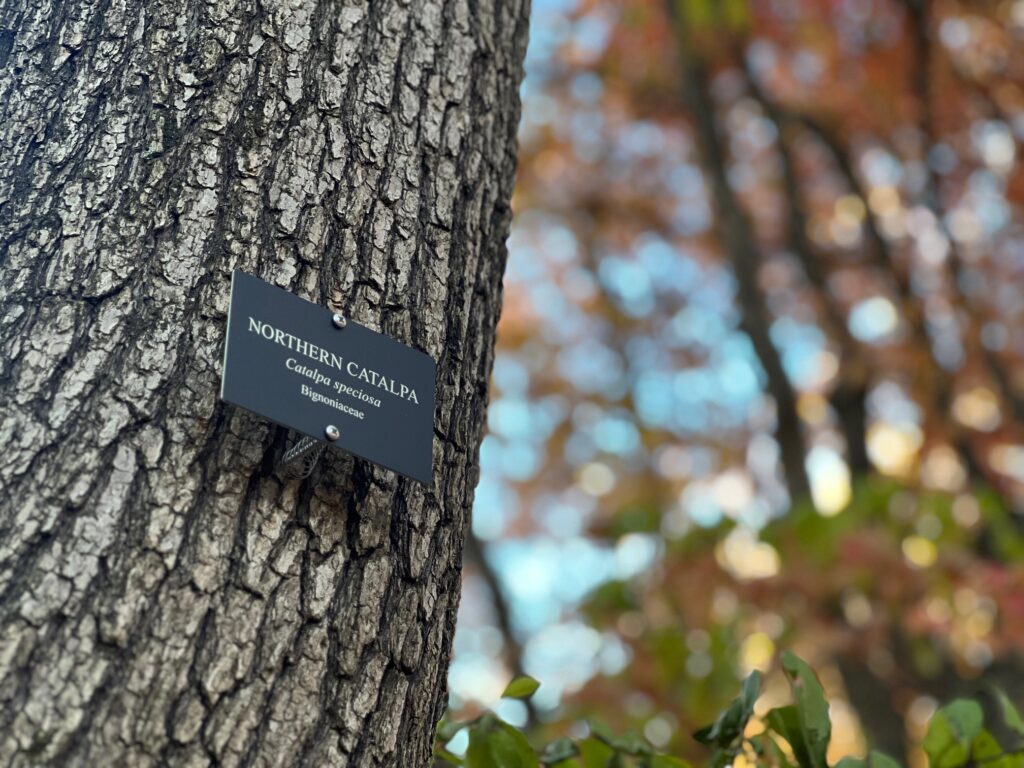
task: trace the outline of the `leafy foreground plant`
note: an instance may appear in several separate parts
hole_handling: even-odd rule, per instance
[[[831,735],[831,721],[823,690],[812,668],[791,652],[782,654],[782,667],[793,693],[793,703],[773,709],[751,727],[755,703],[761,690],[761,674],[755,671],[743,682],[740,695],[721,712],[714,723],[696,732],[693,737],[711,749],[710,768],[723,768],[738,761],[764,768],[829,768],[827,753]],[[437,728],[436,765],[474,768],[689,768],[690,763],[660,752],[633,730],[619,737],[598,724],[590,723],[590,734],[582,739],[559,738],[536,752],[522,732],[491,712],[461,723],[443,719]],[[958,699],[938,710],[931,719],[922,745],[930,768],[1024,768],[1024,719],[1004,693],[996,692],[1007,728],[1022,739],[1022,743],[1006,750],[985,726],[983,709],[976,700]],[[899,762],[884,754],[872,750],[866,758],[844,757],[833,768],[899,768]],[[540,685],[529,676],[513,679],[503,694],[503,698],[530,698]],[[455,755],[446,748],[450,741],[464,728],[468,733],[468,746],[464,756]]]

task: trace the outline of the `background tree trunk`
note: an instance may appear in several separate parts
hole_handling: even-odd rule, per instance
[[[218,0],[97,0],[71,4],[0,1],[0,703],[0,763],[18,765],[424,765],[445,700],[446,674],[459,594],[462,545],[475,483],[509,220],[528,2],[272,1],[256,4]],[[275,472],[288,433],[217,400],[230,271],[237,266],[425,351],[438,361],[434,482],[430,488],[329,449],[309,481],[287,481]]]

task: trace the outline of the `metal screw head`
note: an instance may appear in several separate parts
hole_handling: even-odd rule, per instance
[[[334,313],[332,317],[332,321],[335,327],[341,329],[345,328],[347,324],[347,321],[345,317],[339,313]]]
[[[340,430],[334,425],[327,425],[325,429],[325,434],[328,440],[332,441],[336,441],[340,436]]]

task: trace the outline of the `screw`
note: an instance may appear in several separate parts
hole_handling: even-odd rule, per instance
[[[328,440],[332,441],[336,441],[340,436],[340,430],[334,425],[327,425],[325,429],[325,434]]]
[[[332,317],[332,321],[335,327],[339,329],[345,328],[347,324],[347,321],[345,317],[339,313],[334,313]]]

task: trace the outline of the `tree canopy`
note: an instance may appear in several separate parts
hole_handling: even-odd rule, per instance
[[[1018,2],[899,0],[581,2],[535,4],[520,133],[522,149],[503,315],[474,518],[481,555],[469,571],[452,676],[453,704],[469,712],[494,701],[507,675],[525,671],[543,682],[529,713],[534,734],[567,734],[593,716],[691,759],[707,754],[688,735],[714,718],[753,669],[766,672],[764,702],[779,700],[786,688],[779,651],[795,649],[818,669],[832,702],[833,758],[874,745],[900,759],[917,757],[925,724],[936,707],[991,681],[1024,698],[1024,537],[1024,325],[1021,140],[1024,135],[1024,5]],[[502,703],[496,710],[522,719],[525,708]]]

